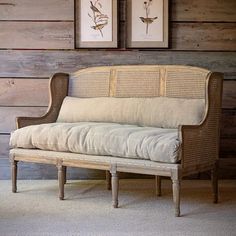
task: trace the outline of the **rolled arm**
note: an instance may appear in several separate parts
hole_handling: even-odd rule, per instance
[[[69,75],[65,73],[55,73],[50,79],[49,85],[50,101],[46,114],[40,117],[18,117],[16,118],[16,122],[17,128],[21,128],[26,126],[46,123],[50,123],[55,122],[58,116],[63,99],[67,96],[68,92]]]
[[[207,80],[206,93],[206,108],[205,115],[202,121],[199,125],[185,125],[179,126],[179,135],[182,142],[181,155],[181,162],[183,170],[187,173],[190,174],[207,170],[212,166],[213,166],[218,158],[219,154],[220,125],[221,110],[222,92],[223,76],[221,73],[211,72],[208,76]]]

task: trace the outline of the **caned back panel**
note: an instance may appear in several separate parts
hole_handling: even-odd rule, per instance
[[[69,90],[68,94],[69,96],[78,97],[105,97],[109,96],[109,92],[110,78],[111,69],[108,67],[104,67],[100,68],[91,68],[80,70],[76,72],[70,76],[69,85]]]
[[[206,84],[206,80],[207,76],[210,71],[200,68],[188,66],[180,66],[142,65],[135,65],[133,66],[118,66],[94,67],[80,70],[70,76],[69,89],[68,96],[81,97],[106,97],[110,96],[117,97],[152,97],[161,96],[181,98],[205,98]]]

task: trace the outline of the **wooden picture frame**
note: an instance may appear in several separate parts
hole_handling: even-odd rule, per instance
[[[117,26],[117,0],[90,0],[92,1],[84,0],[77,0],[76,9],[76,48],[118,48],[117,31],[118,33]]]
[[[169,18],[168,20],[169,12],[169,0],[127,0],[127,48],[168,48],[169,26]]]

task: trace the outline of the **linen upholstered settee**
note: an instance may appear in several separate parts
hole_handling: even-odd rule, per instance
[[[17,130],[12,133],[10,141],[10,155],[12,170],[12,191],[16,193],[17,161],[52,164],[58,167],[59,189],[59,198],[64,199],[64,185],[66,181],[66,167],[76,167],[106,170],[108,188],[111,183],[113,207],[118,207],[118,172],[125,172],[147,174],[156,176],[157,194],[161,194],[161,176],[171,177],[173,189],[173,199],[175,206],[175,215],[180,216],[180,184],[182,177],[192,174],[210,170],[212,175],[214,202],[217,202],[218,193],[217,178],[217,162],[219,151],[219,126],[221,110],[222,74],[211,72],[205,69],[186,66],[139,65],[135,66],[111,66],[82,69],[71,75],[63,73],[56,73],[50,80],[50,103],[47,113],[41,117],[17,117]]]

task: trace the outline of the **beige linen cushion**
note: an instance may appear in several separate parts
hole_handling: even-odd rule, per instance
[[[28,126],[18,129],[11,134],[10,141],[10,146],[13,148],[20,148],[31,149],[35,148],[43,150],[48,150],[60,152],[68,152],[92,155],[97,155],[121,157],[126,158],[143,159],[160,162],[175,163],[179,160],[179,156],[180,142],[178,138],[178,129],[168,129],[149,127],[143,127],[132,125],[125,125],[114,123],[80,122],[78,123],[53,123]]]
[[[61,107],[57,122],[109,122],[134,125],[155,127],[170,128],[176,128],[180,125],[192,125],[199,124],[204,116],[205,104],[205,99],[193,99],[171,98],[164,97],[146,98],[115,98],[111,97],[89,98],[84,98],[66,97]]]

